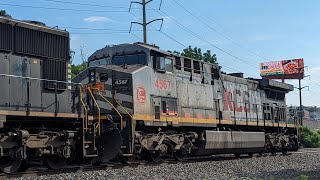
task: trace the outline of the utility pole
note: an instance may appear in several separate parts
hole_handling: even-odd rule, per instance
[[[300,61],[298,61],[298,77],[299,87],[297,88],[299,91],[299,117],[298,124],[301,126],[303,126],[303,113],[302,96],[302,89],[307,88],[309,88],[309,86],[307,86],[301,87],[301,81],[304,77],[308,77],[303,75],[305,74],[303,73],[302,73],[304,69],[304,67],[300,67]],[[300,129],[297,129],[297,132],[299,143],[301,139],[301,134]]]
[[[147,24],[146,20],[147,22],[146,17],[146,6],[147,4],[145,0],[142,0],[143,12],[143,37],[144,43],[147,43]],[[152,1],[151,0],[149,1],[148,2],[148,3]]]
[[[302,89],[307,88],[309,88],[309,86],[307,86],[301,87],[301,80],[306,77],[307,77],[309,76],[304,76],[304,73],[302,73],[304,69],[304,67],[300,67],[300,61],[298,61],[298,70],[299,76],[298,74],[299,78],[298,79],[299,83],[299,87],[297,88],[299,91],[299,113],[300,111],[299,116],[299,123],[302,127],[303,125],[303,112],[302,97]]]
[[[302,102],[302,92],[301,92],[303,88],[301,86],[301,69],[299,66],[299,80],[298,78],[299,84],[299,89],[298,87],[299,91],[299,106],[300,104],[299,111],[300,109],[299,118],[300,123],[299,121],[299,123],[302,127],[303,125],[303,117]]]
[[[154,0],[145,1],[147,0],[142,0],[142,2],[132,1],[130,4],[129,13],[131,10],[131,8],[133,3],[142,5],[143,15],[142,23],[138,22],[131,22],[130,30],[129,33],[130,33],[132,28],[132,24],[138,24],[143,26],[143,39],[144,43],[147,43],[147,26],[152,23],[156,21],[160,21],[162,22],[159,30],[160,31],[163,24],[163,18],[155,19],[151,21],[147,22],[146,7],[147,4],[153,1]],[[159,5],[159,10],[160,10],[162,2],[162,0],[161,0],[160,7]]]

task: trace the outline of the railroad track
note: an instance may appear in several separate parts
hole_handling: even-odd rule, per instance
[[[106,170],[118,169],[125,168],[134,168],[150,166],[154,166],[170,164],[187,163],[203,162],[212,161],[234,160],[238,160],[240,158],[237,158],[232,155],[213,155],[215,156],[193,157],[188,158],[184,161],[175,161],[168,159],[163,160],[163,162],[159,163],[152,163],[144,161],[138,161],[134,163],[130,164],[110,163],[97,166],[87,165],[76,165],[70,166],[60,170],[49,170],[44,167],[30,167],[27,171],[18,173],[13,175],[9,174],[0,173],[0,179],[17,178],[24,177],[39,176],[59,174],[68,173],[81,173],[89,171]],[[302,149],[296,152],[290,152],[284,156],[289,156],[295,154],[314,153],[319,153],[320,155],[320,150],[310,149]],[[251,158],[247,156],[241,156],[240,159]],[[284,155],[278,153],[278,154],[273,156],[282,156]],[[260,156],[258,155],[254,158],[259,158]],[[268,154],[261,156],[269,156]]]

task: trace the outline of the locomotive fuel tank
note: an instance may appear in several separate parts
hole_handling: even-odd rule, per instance
[[[203,138],[198,139],[198,140],[195,144],[197,149],[191,153],[194,155],[203,155],[216,154],[237,153],[246,153],[250,154],[251,153],[262,152],[264,148],[265,142],[265,132],[249,132],[227,131],[213,131],[207,130],[202,133]]]

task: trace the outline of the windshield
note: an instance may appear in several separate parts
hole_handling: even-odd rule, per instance
[[[115,56],[114,55],[112,64],[117,65],[121,65],[128,64],[126,65],[140,64],[145,65],[146,63],[146,55],[144,54],[132,54],[134,55],[129,55]]]
[[[110,57],[106,57],[108,58],[104,58],[95,60],[89,62],[89,67],[99,66],[104,65],[111,64],[111,58]]]

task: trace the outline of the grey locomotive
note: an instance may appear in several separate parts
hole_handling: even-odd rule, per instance
[[[212,64],[166,52],[153,45],[137,43],[108,46],[93,53],[89,59],[88,68],[72,80],[77,83],[87,84],[87,88],[93,90],[91,96],[83,96],[91,107],[88,113],[93,116],[98,116],[101,122],[112,122],[121,132],[117,135],[122,141],[120,153],[117,158],[127,163],[137,158],[145,157],[149,160],[159,162],[163,156],[172,156],[179,160],[189,155],[199,155],[223,153],[233,153],[237,156],[244,154],[251,155],[268,151],[275,154],[280,149],[284,154],[290,149],[296,150],[299,146],[297,139],[297,124],[293,121],[288,121],[285,99],[285,94],[293,90],[293,86],[285,83],[264,79],[243,78],[241,73],[228,74],[221,72],[221,68],[216,64]]]

